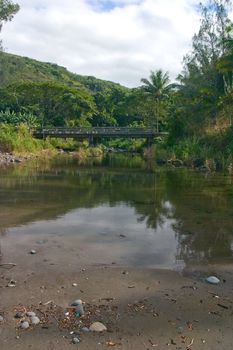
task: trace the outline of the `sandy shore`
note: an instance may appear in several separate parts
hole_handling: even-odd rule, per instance
[[[38,249],[35,255],[29,254],[30,241],[23,251],[10,240],[1,245],[3,253],[1,263],[15,263],[16,266],[0,265],[0,313],[4,320],[0,324],[0,350],[19,349],[50,349],[107,349],[112,347],[118,349],[206,349],[232,349],[233,335],[232,317],[233,313],[233,302],[232,297],[233,285],[232,270],[231,266],[227,267],[208,266],[198,274],[195,269],[187,270],[186,276],[173,271],[149,269],[129,268],[110,263],[94,264],[94,258],[90,259],[90,263],[85,259],[70,259],[66,251],[58,253],[49,243],[38,245]],[[35,311],[42,323],[25,330],[18,329],[22,319],[13,318],[18,311],[24,316],[25,311]],[[70,306],[72,301],[79,298],[84,301],[86,314],[83,319],[75,317]],[[100,334],[79,331],[84,326],[89,327],[93,321],[99,321],[106,325],[108,331]],[[221,279],[221,283],[216,286],[208,284],[201,278],[214,272]],[[78,331],[80,341],[78,345],[72,344],[73,331]],[[14,287],[6,287],[11,280],[16,281]],[[68,317],[64,314],[69,311]]]

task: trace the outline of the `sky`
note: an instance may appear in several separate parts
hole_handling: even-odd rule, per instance
[[[162,69],[169,72],[171,79],[175,79],[182,69],[182,58],[190,50],[192,37],[199,27],[199,18],[196,10],[199,0],[16,0],[21,7],[20,11],[11,22],[4,25],[2,32],[3,45],[6,51],[12,53],[47,62],[57,63],[76,73],[86,75],[92,75],[102,79],[109,80],[131,87],[139,86],[141,78],[147,78],[152,70]]]

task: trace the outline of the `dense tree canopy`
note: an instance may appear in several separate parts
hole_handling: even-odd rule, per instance
[[[39,124],[49,126],[73,126],[77,125],[81,126],[90,125],[89,122],[95,112],[95,104],[92,96],[86,91],[67,87],[58,83],[50,82],[43,82],[39,83],[29,82],[20,82],[8,86],[7,88],[0,89],[0,110],[4,111],[9,110],[14,111],[17,113],[23,113],[27,112],[36,116]]]

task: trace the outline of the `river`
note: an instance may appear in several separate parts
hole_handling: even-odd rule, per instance
[[[48,160],[29,161],[0,170],[0,239],[3,257],[6,248],[13,254],[19,249],[47,249],[53,261],[61,259],[65,264],[72,260],[72,256],[78,257],[86,263],[95,264],[112,264],[136,267],[154,267],[181,270],[190,266],[202,266],[208,264],[233,264],[233,178],[228,175],[220,173],[203,174],[193,170],[151,166],[138,155],[115,154],[106,156],[103,160],[93,159],[83,163],[71,156],[61,156]]]

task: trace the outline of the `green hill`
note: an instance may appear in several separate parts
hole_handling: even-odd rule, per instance
[[[19,56],[3,52],[0,52],[0,87],[4,87],[17,81],[26,80],[37,82],[41,82],[50,81],[62,83],[70,87],[84,87],[93,92],[103,92],[107,90],[118,89],[129,90],[128,88],[124,87],[119,84],[99,79],[92,76],[84,76],[69,72],[66,68],[53,63],[42,62],[26,57]]]
[[[16,123],[22,119],[22,114],[31,114],[36,117],[37,122],[41,124],[43,119],[44,125],[51,125],[58,126],[69,125],[94,126],[127,125],[134,121],[134,114],[131,118],[128,107],[131,96],[133,90],[112,82],[99,79],[92,76],[83,76],[70,72],[65,68],[53,63],[42,62],[32,59],[3,52],[0,52],[0,121],[7,123]]]

